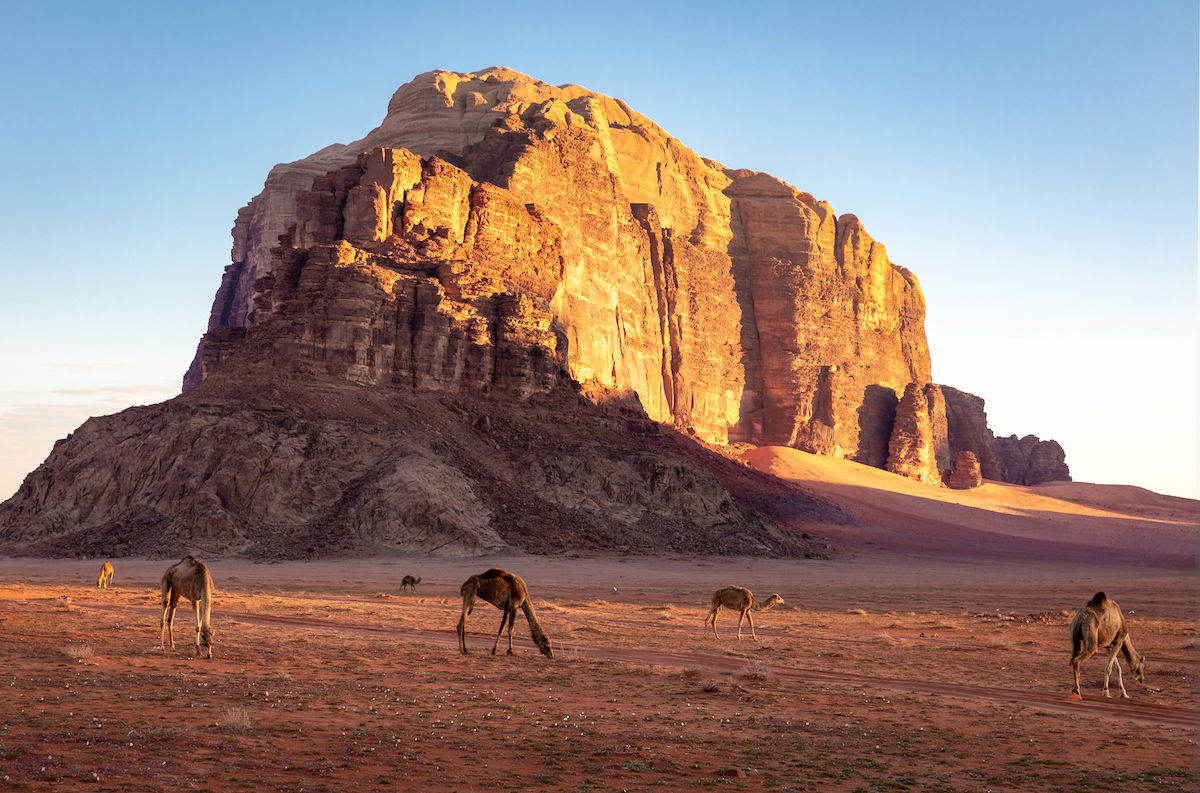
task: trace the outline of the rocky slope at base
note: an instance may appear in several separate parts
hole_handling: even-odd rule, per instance
[[[445,395],[386,396],[360,386],[306,384],[287,379],[229,382],[217,378],[172,401],[90,420],[56,446],[48,460],[28,476],[18,494],[0,506],[0,544],[7,553],[60,556],[179,555],[180,549],[271,558],[312,558],[398,552],[470,557],[514,549],[535,553],[599,552],[820,556],[828,550],[800,536],[800,524],[844,522],[847,516],[829,504],[737,464],[643,418],[603,410],[577,394],[558,391],[519,402]],[[776,522],[767,492],[782,500]]]

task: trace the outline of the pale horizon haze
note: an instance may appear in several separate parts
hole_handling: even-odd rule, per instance
[[[229,255],[235,212],[259,192],[271,166],[358,139],[380,123],[394,90],[421,72],[505,66],[554,84],[575,83],[624,100],[696,152],[732,167],[766,171],[860,219],[896,262],[917,274],[928,302],[926,325],[935,381],[980,395],[996,436],[1032,434],[1062,443],[1075,481],[1134,485],[1173,495],[1200,498],[1197,464],[1197,5],[1193,2],[1085,2],[607,3],[596,7],[533,3],[405,3],[223,2],[0,2],[0,144],[5,155],[0,206],[0,296],[0,500],[8,498],[60,440],[89,417],[172,398],[192,357]]]

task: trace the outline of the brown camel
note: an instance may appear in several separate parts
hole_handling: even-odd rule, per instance
[[[466,618],[471,612],[477,597],[497,607],[503,612],[500,626],[492,651],[495,656],[501,634],[507,625],[508,641],[507,654],[513,655],[512,634],[517,608],[523,610],[528,621],[532,637],[541,652],[548,658],[554,657],[550,638],[543,632],[536,618],[525,582],[520,577],[502,570],[492,568],[481,574],[472,576],[462,585],[461,590],[463,601],[461,614],[457,629],[460,650],[464,655],[468,653],[465,641]]]
[[[1107,598],[1104,592],[1097,592],[1087,604],[1075,614],[1070,625],[1072,648],[1071,663],[1074,681],[1071,699],[1082,700],[1080,688],[1080,666],[1082,662],[1094,656],[1100,647],[1107,647],[1110,652],[1104,680],[1104,695],[1110,698],[1109,681],[1112,670],[1115,664],[1122,698],[1130,698],[1123,684],[1121,668],[1117,655],[1119,651],[1123,654],[1136,680],[1140,682],[1144,681],[1144,656],[1136,651],[1130,639],[1122,610],[1116,602]]]
[[[176,650],[173,638],[173,619],[180,596],[193,602],[196,618],[196,655],[212,658],[213,635],[210,612],[214,587],[211,575],[206,565],[189,554],[166,570],[162,578],[161,587],[163,611],[161,623],[161,648],[165,651],[169,642],[171,651]]]
[[[409,574],[403,577],[401,584],[401,592],[405,591],[407,589],[411,589],[415,594],[415,588],[417,584],[421,582],[422,578],[418,577],[415,578]]]
[[[106,561],[101,566],[97,584],[97,588],[109,588],[114,574],[114,567],[110,562]]]
[[[757,641],[752,611],[766,609],[785,602],[779,594],[774,593],[763,603],[756,602],[750,590],[739,586],[730,586],[717,590],[713,595],[711,601],[711,609],[705,621],[706,626],[711,623],[715,637],[719,638],[716,627],[716,620],[721,607],[739,610],[738,631],[738,639],[741,640],[741,631],[743,620],[748,617],[753,639]]]

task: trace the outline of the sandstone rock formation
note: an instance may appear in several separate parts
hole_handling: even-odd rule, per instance
[[[978,460],[972,451],[960,451],[956,457],[954,468],[949,474],[946,481],[947,486],[953,489],[968,489],[979,487],[983,481]]]
[[[312,246],[346,241],[339,255],[364,257],[401,244],[408,259],[443,262],[442,282],[461,277],[499,280],[498,287],[530,298],[529,305],[558,337],[557,352],[570,375],[590,391],[597,389],[634,395],[650,418],[683,428],[710,442],[780,443],[885,465],[896,398],[909,382],[929,382],[929,357],[923,330],[924,300],[914,275],[892,263],[854,215],[837,216],[830,206],[766,174],[728,169],[698,156],[624,103],[576,86],[553,87],[502,68],[474,74],[428,73],[398,90],[383,124],[361,141],[274,169],[263,191],[238,217],[232,264],[215,299],[211,325],[218,346],[231,335],[221,328],[252,327],[266,316],[255,304],[254,283],[274,273],[277,238],[296,225],[283,256],[306,256]],[[205,377],[205,351],[186,379],[190,387]],[[317,178],[313,171],[337,164],[342,168]],[[530,243],[526,250],[512,250],[513,239]],[[471,337],[460,316],[455,331]],[[479,283],[481,299],[493,284]]]
[[[922,387],[910,382],[906,387],[902,398],[897,406],[890,439],[887,470],[930,484],[942,484],[949,450],[947,421],[941,389],[932,383]]]
[[[1003,482],[1003,469],[995,449],[995,441],[992,431],[988,428],[984,400],[974,395],[943,385],[941,390],[945,400],[950,452],[955,461],[961,451],[970,451],[976,456],[983,478]]]
[[[1019,439],[1014,435],[996,439],[996,445],[1003,470],[1004,481],[1030,486],[1052,481],[1070,480],[1069,469],[1065,462],[1065,454],[1061,446],[1054,440],[1043,441],[1030,434]]]
[[[200,538],[222,548],[262,554],[285,545],[289,554],[369,547],[461,553],[583,546],[808,553],[792,535],[758,516],[716,455],[694,453],[695,442],[777,444],[848,458],[937,484],[958,452],[973,451],[988,479],[1005,476],[980,398],[932,383],[923,325],[925,301],[915,275],[894,263],[858,220],[769,175],[726,167],[697,155],[623,102],[576,86],[551,86],[504,68],[469,74],[427,72],[395,92],[383,123],[360,141],[272,169],[261,192],[236,217],[232,256],[214,300],[209,326],[178,400],[89,422],[60,446],[0,511],[0,536],[49,543],[135,524],[156,525],[162,538]],[[804,509],[836,521],[837,510],[792,493]],[[1019,475],[1051,470],[1053,456],[1043,450]],[[566,527],[561,537],[527,528],[548,522]]]

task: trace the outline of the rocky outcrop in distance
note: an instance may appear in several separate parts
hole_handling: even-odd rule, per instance
[[[180,404],[206,405],[215,435],[255,438],[261,449],[230,457],[165,420],[178,408],[165,406],[109,417],[67,439],[0,512],[0,528],[20,517],[40,523],[46,538],[131,519],[168,524],[183,537],[216,531],[230,548],[253,548],[293,527],[352,525],[355,542],[464,553],[504,546],[532,548],[518,529],[500,529],[494,502],[454,498],[455,508],[427,508],[415,482],[439,481],[445,493],[476,492],[480,480],[461,451],[423,446],[411,426],[399,433],[409,445],[395,449],[365,428],[359,443],[351,426],[326,410],[295,439],[237,402],[248,383],[285,389],[297,402],[279,421],[310,422],[308,400],[352,393],[381,406],[376,413],[421,422],[412,405],[474,400],[489,415],[582,399],[584,423],[615,414],[676,432],[696,444],[776,444],[855,460],[936,485],[961,451],[974,452],[987,479],[1064,474],[1043,446],[1006,443],[1001,455],[979,398],[932,382],[922,291],[913,273],[895,264],[859,220],[766,173],[733,169],[701,157],[621,101],[572,85],[556,87],[498,67],[469,75],[437,70],[417,77],[394,94],[384,122],[360,141],[271,169],[262,192],[237,214],[232,252]],[[701,545],[716,526],[736,526],[739,543],[766,553],[796,552],[775,527],[722,505],[722,484],[666,461],[597,448],[532,458],[509,447],[521,437],[491,436],[522,470],[522,486],[570,514],[600,504],[630,526],[675,510]],[[166,489],[194,496],[175,503],[105,480],[100,469],[120,463],[89,437],[103,431],[133,437],[145,421],[159,428],[123,452],[158,462],[136,475],[162,481],[173,449],[200,467]],[[83,511],[80,487],[52,474],[86,462],[105,496]],[[326,490],[316,484],[335,448],[360,446]],[[703,495],[700,507],[663,507],[667,482]],[[244,495],[268,463],[281,477],[268,488],[278,499]],[[561,442],[586,430],[543,412]],[[425,515],[437,513],[449,530],[431,535]],[[378,487],[351,477],[372,470]],[[218,468],[229,487],[209,488]],[[410,461],[391,471],[390,456]]]
[[[980,465],[975,454],[970,451],[961,451],[956,457],[954,467],[947,478],[946,483],[949,488],[963,490],[978,487],[983,484],[983,478],[981,474]]]

